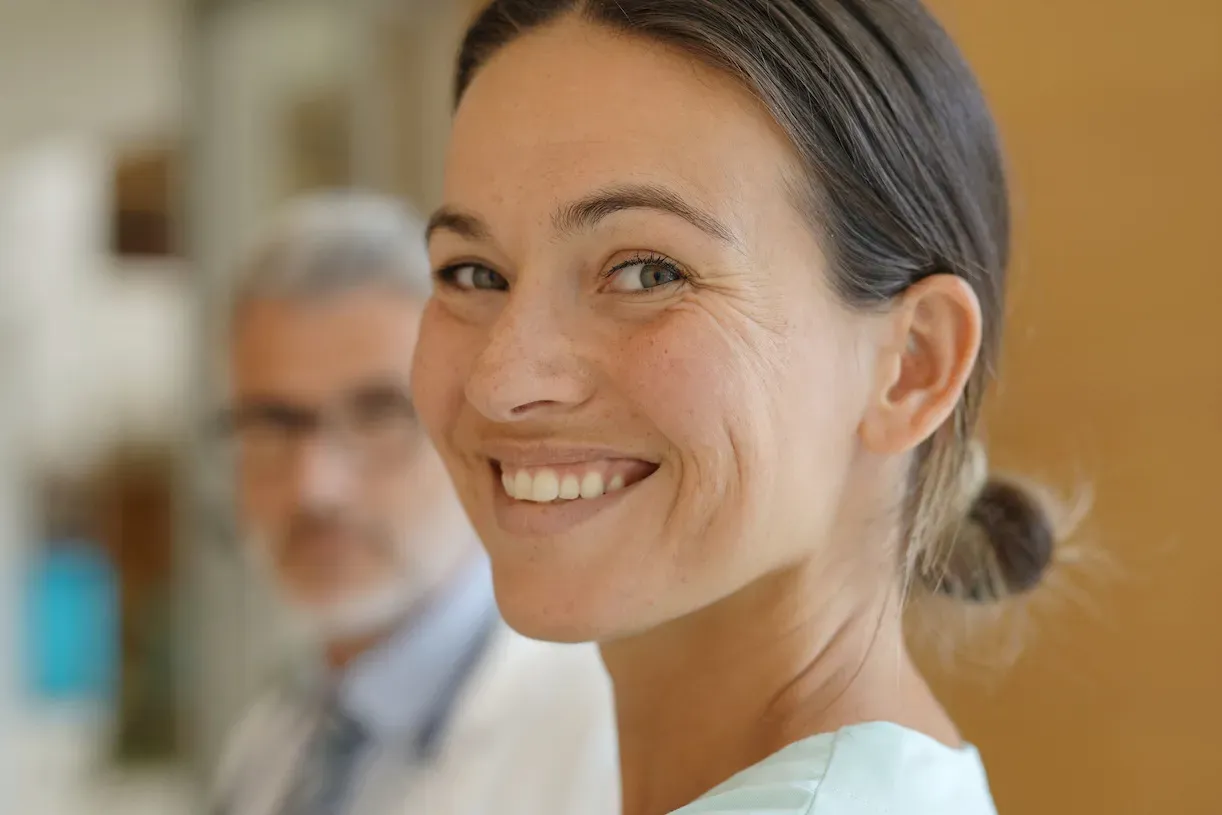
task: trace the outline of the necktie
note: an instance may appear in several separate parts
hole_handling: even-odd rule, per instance
[[[295,782],[286,799],[280,815],[343,815],[354,786],[356,765],[368,741],[367,735],[358,723],[333,703],[328,705],[316,731],[308,744]]]

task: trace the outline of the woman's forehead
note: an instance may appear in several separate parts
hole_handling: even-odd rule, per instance
[[[795,161],[788,142],[764,109],[741,85],[671,48],[573,21],[565,22],[526,35],[497,54],[476,77],[459,107],[452,135],[446,173],[446,201],[476,207],[549,198],[555,203],[579,199],[598,189],[625,183],[656,184],[702,200],[739,199],[752,184],[769,185]]]

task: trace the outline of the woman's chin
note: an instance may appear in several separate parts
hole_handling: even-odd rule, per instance
[[[498,571],[494,560],[493,571],[497,604],[506,623],[517,632],[531,639],[561,643],[601,642],[617,638],[622,635],[624,627],[615,612],[604,599],[605,588],[580,592],[581,582],[573,582],[558,589],[556,582],[542,579],[523,580],[518,576],[511,578]]]
[[[542,617],[532,608],[521,614],[503,614],[506,623],[519,634],[528,638],[541,641],[565,644],[572,644],[601,641],[594,630],[578,621]]]

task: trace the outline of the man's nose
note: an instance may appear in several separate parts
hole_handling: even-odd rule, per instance
[[[352,453],[326,432],[320,432],[303,439],[295,463],[293,486],[299,504],[321,509],[338,507],[348,502],[357,485],[357,468]]]

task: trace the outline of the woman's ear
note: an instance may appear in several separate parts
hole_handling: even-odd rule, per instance
[[[877,374],[870,401],[859,427],[859,435],[866,447],[873,452],[894,454],[910,451],[926,440],[949,418],[958,403],[978,357],[982,334],[982,315],[978,299],[967,281],[950,274],[935,274],[908,288],[886,317],[883,340],[878,347]]]

